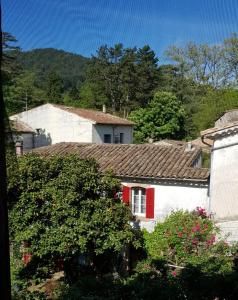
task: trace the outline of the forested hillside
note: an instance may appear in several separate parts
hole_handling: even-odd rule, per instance
[[[31,51],[22,52],[21,51],[17,57],[17,61],[22,65],[23,69],[33,72],[37,75],[39,79],[43,79],[50,72],[54,72],[58,74],[63,80],[65,89],[68,89],[73,86],[79,86],[84,81],[86,65],[89,60],[83,56],[51,48],[44,49],[35,49]]]
[[[198,137],[200,131],[214,125],[214,122],[221,112],[229,109],[238,108],[238,36],[234,34],[226,39],[220,45],[196,44],[192,42],[181,48],[172,45],[165,54],[170,64],[162,65],[159,58],[150,46],[127,48],[120,44],[112,46],[102,45],[91,58],[54,49],[37,49],[27,52],[23,52],[18,48],[16,39],[7,33],[3,34],[3,47],[4,53],[2,69],[3,79],[3,88],[7,112],[11,114],[49,102],[93,109],[101,109],[102,105],[106,105],[108,111],[114,114],[132,119],[136,124],[135,129],[135,142],[146,142],[150,139],[159,140],[165,138],[177,138],[186,140]]]

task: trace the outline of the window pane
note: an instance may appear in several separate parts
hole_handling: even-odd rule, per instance
[[[141,197],[141,213],[145,213],[146,211],[146,198],[145,193],[143,194],[142,192]]]
[[[104,134],[104,143],[111,143],[111,134]]]
[[[114,143],[119,144],[120,143],[120,139],[118,134],[117,133],[114,137]]]
[[[120,143],[123,144],[124,142],[124,133],[120,133]]]
[[[133,201],[134,205],[133,210],[134,213],[139,213],[139,190],[134,190],[134,196]]]

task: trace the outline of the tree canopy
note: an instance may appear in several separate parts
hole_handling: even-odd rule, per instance
[[[148,142],[149,139],[158,140],[166,138],[176,138],[183,137],[184,126],[185,116],[185,111],[181,104],[173,94],[169,92],[157,92],[152,100],[148,104],[147,108],[140,108],[134,111],[130,115],[130,119],[136,123],[135,128],[135,132],[134,134],[136,142]]]
[[[115,194],[119,189],[119,182],[109,173],[104,175],[100,173],[97,163],[93,160],[82,160],[75,156],[44,158],[34,155],[28,155],[19,159],[18,166],[18,180],[9,177],[9,195],[15,198],[15,205],[11,208],[10,217],[11,238],[14,243],[20,243],[26,240],[29,245],[29,250],[35,258],[46,258],[51,257],[51,264],[61,257],[67,261],[80,254],[87,254],[93,261],[96,256],[111,251],[115,253],[120,253],[126,245],[137,241],[129,222],[131,215],[129,208],[123,204],[119,198],[115,198]]]
[[[237,89],[238,39],[235,33],[219,44],[215,45],[189,43],[183,47],[172,46],[166,51],[166,55],[169,60],[169,64],[162,64],[148,44],[140,48],[134,47],[125,47],[120,43],[113,46],[103,45],[98,50],[91,58],[87,58],[60,50],[52,49],[38,49],[24,52],[18,47],[16,39],[10,33],[3,33],[3,48],[4,52],[2,68],[3,74],[3,89],[7,112],[10,114],[19,112],[27,108],[31,108],[46,102],[53,102],[73,106],[101,110],[102,106],[106,104],[108,112],[127,118],[130,113],[137,115],[139,109],[147,108],[154,97],[155,92],[170,92],[177,98],[184,110],[186,115],[178,135],[172,133],[159,135],[161,139],[165,137],[188,139],[196,138],[201,130],[213,125],[216,118],[222,111],[238,107]],[[147,139],[151,134],[151,118],[141,138],[136,137],[140,141]],[[145,131],[148,131],[145,138]]]

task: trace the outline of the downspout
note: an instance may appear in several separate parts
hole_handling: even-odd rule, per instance
[[[205,142],[204,137],[206,136],[202,135],[201,137],[202,143],[203,143],[211,148],[211,155],[210,170],[210,178],[209,182],[208,195],[208,212],[210,216],[211,213],[211,183],[212,173],[213,157],[213,144],[212,147],[209,143]]]

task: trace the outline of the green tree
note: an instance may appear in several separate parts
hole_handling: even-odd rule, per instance
[[[136,110],[131,112],[130,119],[136,123],[135,128],[135,140],[140,143],[148,141],[151,138],[155,140],[158,140],[166,138],[179,138],[183,137],[184,133],[184,129],[185,111],[182,105],[172,93],[166,92],[157,92],[154,96],[153,100],[150,101],[147,108],[140,108]]]
[[[18,43],[17,42],[16,38],[9,33],[7,32],[2,32],[2,50],[3,50],[1,67],[2,77],[3,83],[10,81],[12,77],[18,75],[21,69],[19,64],[17,63],[16,59],[19,54],[20,50],[20,48],[14,44]]]
[[[137,92],[136,97],[139,105],[145,107],[152,98],[155,90],[158,86],[158,77],[159,75],[157,63],[158,63],[158,59],[155,54],[155,52],[148,46],[150,45],[145,45],[145,46],[139,49],[138,48],[136,60],[137,68]]]
[[[113,47],[101,46],[97,52],[97,56],[92,57],[88,70],[86,80],[86,87],[88,83],[98,86],[97,87],[107,100],[103,103],[110,106],[113,112],[120,112],[124,111],[125,116],[132,108],[139,106],[145,106],[152,97],[154,91],[158,84],[158,68],[157,63],[158,61],[153,50],[152,51],[148,45],[140,49],[132,48],[123,48],[123,44],[118,44]]]
[[[228,88],[226,89],[222,89],[216,90],[212,89],[208,90],[206,94],[201,96],[198,107],[197,111],[192,115],[194,125],[195,125],[196,130],[198,136],[201,130],[204,130],[210,127],[214,127],[214,123],[220,116],[224,111],[232,109],[236,109],[238,106],[238,91],[235,89]]]
[[[167,57],[175,61],[182,74],[192,79],[197,83],[206,85],[209,84],[215,88],[223,88],[232,85],[237,86],[238,46],[238,39],[236,34],[234,34],[229,38],[224,40],[224,42],[218,45],[198,44],[191,42],[181,48],[172,45],[166,52]]]
[[[50,270],[53,271],[55,267],[54,263],[61,257],[70,264],[72,258],[80,254],[87,254],[93,264],[99,255],[112,253],[119,254],[125,246],[136,240],[129,222],[131,215],[129,208],[123,204],[120,200],[115,198],[115,192],[119,189],[118,181],[112,177],[110,173],[102,175],[99,171],[98,164],[93,160],[83,160],[75,156],[43,158],[35,155],[28,155],[19,159],[18,180],[14,178],[9,179],[10,190],[16,191],[10,194],[18,199],[10,214],[11,241],[18,244],[26,240],[29,244],[29,251],[34,254],[34,259],[46,264],[50,262]],[[104,263],[100,261],[99,265]]]
[[[122,44],[118,44],[113,47],[101,46],[97,52],[97,56],[93,56],[90,62],[86,80],[91,84],[92,83],[98,87],[104,94],[108,102],[103,104],[109,104],[113,112],[119,110],[120,104],[122,97],[121,87],[122,83],[120,78],[121,68],[120,61],[123,55],[124,50]]]
[[[61,103],[63,98],[63,92],[64,90],[63,81],[59,75],[53,71],[47,75],[45,85],[46,97],[47,95],[48,102],[53,103]]]
[[[237,86],[238,80],[238,38],[237,34],[233,34],[230,38],[225,39],[224,43],[225,51],[224,49],[225,57],[225,61],[227,65],[228,72],[227,72],[230,76],[230,78],[228,79],[234,80],[235,86]]]
[[[103,104],[108,104],[107,98],[102,90],[101,86],[96,83],[86,81],[80,88],[79,99],[78,103],[80,107],[94,109],[92,108],[100,109],[101,111]]]
[[[31,72],[27,71],[20,74],[11,81],[11,84],[6,85],[3,87],[6,107],[9,114],[20,112],[27,109],[40,105],[45,102],[45,94],[43,90],[37,87],[36,82],[36,75]]]

